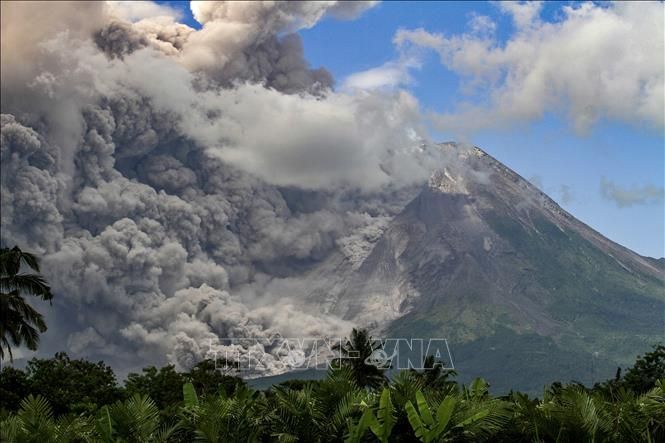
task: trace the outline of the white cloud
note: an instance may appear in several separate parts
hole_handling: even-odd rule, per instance
[[[539,17],[543,5],[541,1],[502,1],[497,3],[498,7],[504,12],[510,14],[516,27],[519,29],[527,28],[541,21]]]
[[[390,61],[378,67],[372,68],[349,75],[342,83],[342,90],[351,90],[358,89],[362,90],[383,89],[392,89],[410,84],[413,80],[409,72],[412,69],[419,69],[421,65],[420,61],[415,57],[404,57],[397,61]]]
[[[297,2],[259,2],[225,1],[191,1],[190,4],[193,16],[199,23],[224,22],[228,25],[233,24],[256,25],[267,33],[284,32],[291,32],[312,27],[327,14],[338,19],[349,20],[354,19],[368,9],[376,5],[378,1],[333,1]]]
[[[480,15],[473,13],[468,23],[469,27],[474,34],[481,35],[490,35],[494,33],[496,29],[496,23],[488,16]]]
[[[348,76],[343,83],[343,89],[375,89],[389,87],[391,88],[408,82],[410,77],[406,71],[400,66],[392,62],[388,62],[382,66],[355,73]]]
[[[109,14],[118,18],[132,22],[136,22],[147,18],[162,17],[170,17],[174,19],[178,19],[182,18],[182,12],[173,8],[150,1],[129,1],[107,0],[107,5]]]
[[[587,131],[601,118],[649,125],[661,130],[665,123],[664,108],[665,80],[664,3],[641,3],[627,2],[613,3],[606,7],[588,3],[577,6],[563,6],[563,19],[554,23],[544,22],[539,17],[540,5],[501,3],[500,7],[513,15],[517,30],[506,42],[471,33],[448,37],[421,29],[398,31],[394,40],[398,47],[418,46],[437,50],[443,64],[463,78],[474,94],[468,102],[459,103],[456,112],[433,116],[439,130],[462,132],[526,122],[541,118],[548,112],[563,112],[579,134]]]
[[[332,17],[344,20],[351,20],[358,17],[367,10],[379,4],[380,0],[359,1],[353,0],[343,0],[335,2],[336,4],[329,9],[328,14]]]
[[[602,177],[600,186],[601,194],[603,197],[614,202],[619,208],[630,207],[630,206],[663,203],[665,199],[665,188],[653,185],[635,186],[631,188],[624,188]]]

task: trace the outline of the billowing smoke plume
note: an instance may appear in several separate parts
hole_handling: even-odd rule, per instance
[[[53,345],[76,354],[97,355],[108,360],[158,363],[169,360],[185,368],[214,350],[227,350],[219,338],[334,335],[347,333],[352,324],[322,312],[321,304],[307,301],[317,278],[313,266],[339,256],[352,266],[360,260],[438,161],[425,147],[416,100],[405,92],[335,93],[329,72],[308,67],[296,30],[313,26],[324,16],[350,20],[372,4],[368,2],[270,2],[195,2],[193,12],[202,27],[199,31],[177,22],[177,16],[154,4],[127,6],[120,3],[33,4],[2,3],[1,223],[3,241],[42,254],[44,271],[58,296],[54,315],[49,316]],[[280,371],[280,350],[266,345],[261,363],[266,372]],[[40,7],[50,10],[48,14],[35,14]]]
[[[110,56],[121,56],[148,44],[172,57],[192,72],[197,72],[203,85],[229,87],[239,82],[248,81],[288,93],[308,92],[320,95],[333,86],[332,76],[324,68],[310,69],[304,57],[301,39],[294,31],[314,26],[325,15],[351,19],[373,4],[370,2],[227,2],[191,1],[193,15],[203,27],[198,31],[177,22],[172,16],[166,15],[147,17],[137,21],[133,26],[138,32],[129,29],[121,22],[115,21],[110,23],[97,33],[97,42]],[[111,13],[121,17],[127,15],[123,3],[114,4]]]

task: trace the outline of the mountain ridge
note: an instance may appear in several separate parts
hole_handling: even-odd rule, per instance
[[[635,356],[663,338],[663,270],[658,263],[608,239],[570,214],[539,189],[479,148],[447,143],[439,146],[447,153],[447,165],[433,175],[426,186],[391,222],[360,264],[352,268],[342,259],[335,263],[333,283],[312,292],[310,297],[315,299],[325,293],[324,310],[373,329],[377,335],[449,338],[461,361],[462,373],[468,376],[481,373],[494,366],[473,354],[512,343],[523,349],[505,349],[502,355],[513,361],[528,361],[544,349],[550,349],[540,363],[534,360],[530,384],[518,387],[537,392],[547,380],[573,378],[580,372],[579,363],[595,359],[596,370],[610,376],[617,366],[630,363]],[[501,367],[504,361],[489,371],[499,388],[508,388],[509,376]]]

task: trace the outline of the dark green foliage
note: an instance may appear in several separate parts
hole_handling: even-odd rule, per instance
[[[350,339],[345,343],[338,347],[341,353],[344,358],[336,360],[333,363],[338,366],[345,366],[350,368],[353,378],[359,386],[378,387],[386,381],[383,369],[374,365],[367,363],[367,359],[371,357],[374,351],[380,349],[379,343],[373,340],[367,329],[359,329],[353,328]]]
[[[594,391],[601,392],[609,396],[617,395],[623,391],[633,392],[638,394],[647,392],[653,388],[659,380],[665,379],[665,346],[661,344],[654,346],[652,351],[638,357],[634,365],[626,370],[623,377],[621,367],[617,368],[616,373],[614,378],[594,385]]]
[[[188,380],[190,380],[197,392],[204,396],[213,395],[223,392],[229,397],[234,393],[237,386],[245,383],[241,378],[223,373],[218,362],[211,360],[203,360],[193,367],[187,375]]]
[[[293,390],[301,390],[311,384],[311,381],[307,380],[301,380],[295,379],[297,380],[287,380],[283,382],[278,384],[277,386],[287,388]]]
[[[194,441],[217,442],[360,442],[379,441],[383,443],[408,441],[471,442],[655,442],[665,440],[665,380],[658,380],[648,392],[639,394],[622,387],[611,392],[601,389],[588,389],[578,384],[566,385],[555,383],[545,392],[542,400],[530,399],[526,394],[514,393],[504,397],[491,397],[486,381],[477,379],[467,387],[448,381],[444,385],[428,382],[422,373],[404,370],[390,383],[379,389],[364,389],[355,382],[353,369],[347,366],[331,370],[326,379],[298,384],[296,390],[283,385],[262,393],[238,384],[230,397],[221,389],[215,394],[199,395],[191,381],[177,389],[178,400],[167,408],[175,408],[176,416],[169,420],[153,400],[145,394],[136,393],[123,400],[104,405],[95,412],[80,414],[56,414],[48,398],[30,395],[23,399],[17,412],[5,417],[0,423],[0,441],[23,442],[189,442]],[[173,380],[173,368],[161,370],[145,370],[146,378]],[[21,379],[20,371],[6,371],[6,376]]]
[[[22,251],[16,246],[12,248],[0,248],[0,359],[4,358],[5,350],[12,361],[13,357],[11,348],[24,345],[31,350],[36,350],[39,342],[39,334],[45,332],[47,328],[42,315],[25,301],[25,296],[34,296],[46,301],[52,300],[53,296],[49,287],[39,272],[39,263],[37,258],[32,254]],[[20,271],[26,267],[30,269],[36,273],[25,273]]]
[[[94,363],[81,359],[70,359],[66,353],[57,353],[53,359],[33,359],[29,361],[26,370],[30,385],[30,392],[36,396],[41,396],[48,399],[54,413],[58,415],[70,412],[78,413],[95,411],[100,406],[112,403],[121,398],[121,392],[116,383],[115,375],[110,367],[101,362]]]
[[[20,403],[23,398],[27,397],[30,392],[30,385],[27,375],[24,371],[10,367],[4,367],[0,373],[0,411],[10,411],[14,412],[18,410]]]
[[[16,411],[0,415],[0,441],[17,442],[258,442],[459,442],[596,442],[619,443],[665,441],[665,380],[661,378],[664,346],[659,346],[641,358],[626,373],[590,389],[578,383],[552,383],[537,400],[517,391],[501,397],[491,395],[488,382],[479,378],[466,385],[457,384],[431,357],[425,360],[425,371],[400,371],[389,381],[382,376],[380,385],[372,388],[360,366],[340,364],[329,370],[324,379],[284,383],[264,391],[251,390],[241,380],[218,371],[213,362],[203,362],[188,373],[177,372],[173,366],[146,368],[142,374],[131,374],[122,395],[109,368],[103,364],[70,359],[63,353],[50,360],[32,359],[26,372],[11,368],[4,368],[0,385],[6,410]],[[368,335],[359,331],[351,337],[358,349],[372,341]],[[23,395],[17,409],[15,403]]]
[[[435,360],[434,356],[430,355],[424,359],[423,366],[424,370],[420,371],[412,369],[410,370],[413,374],[415,378],[422,381],[422,385],[433,389],[444,390],[447,388],[455,385],[456,384],[448,379],[451,377],[455,377],[456,371],[444,369],[445,367],[444,363]]]
[[[105,406],[98,412],[95,424],[96,431],[100,436],[102,441],[125,442],[159,443],[173,441],[178,429],[177,425],[162,424],[158,407],[148,396],[136,394],[123,402],[119,401],[109,406]]]
[[[142,374],[130,373],[125,383],[125,397],[129,398],[134,395],[139,394],[146,395],[154,401],[164,417],[169,418],[174,418],[182,405],[181,387],[188,380],[202,397],[215,396],[220,393],[230,396],[234,393],[238,385],[244,384],[243,379],[225,374],[217,368],[214,361],[210,360],[201,361],[188,373],[177,372],[173,365],[168,365],[159,369],[153,366],[143,369]]]
[[[623,380],[626,387],[631,390],[638,393],[643,393],[648,391],[653,388],[659,379],[665,379],[665,345],[656,345],[653,351],[646,353],[643,357],[639,357],[633,367],[627,370]]]
[[[259,441],[260,434],[265,431],[266,416],[264,407],[265,403],[258,391],[251,391],[241,384],[232,397],[227,397],[222,390],[218,395],[211,395],[200,401],[193,401],[195,394],[194,386],[190,382],[183,389],[186,406],[181,409],[181,441],[191,441],[249,443]]]
[[[136,395],[145,395],[152,399],[162,413],[164,417],[174,417],[181,405],[182,397],[181,388],[185,381],[184,375],[176,371],[174,365],[168,365],[159,369],[153,366],[143,369],[142,374],[130,373],[125,383],[125,398],[130,398]]]

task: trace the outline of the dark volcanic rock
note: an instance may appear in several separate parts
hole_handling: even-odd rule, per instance
[[[426,187],[391,223],[365,259],[352,266],[339,257],[329,260],[336,276],[332,283],[313,292],[312,298],[326,294],[326,309],[390,336],[448,338],[463,379],[485,374],[498,389],[520,388],[538,392],[549,381],[577,379],[583,382],[610,377],[618,365],[628,365],[636,355],[663,338],[665,298],[663,261],[643,257],[609,240],[569,214],[537,188],[481,150],[444,143],[449,160],[445,168],[433,175]]]

